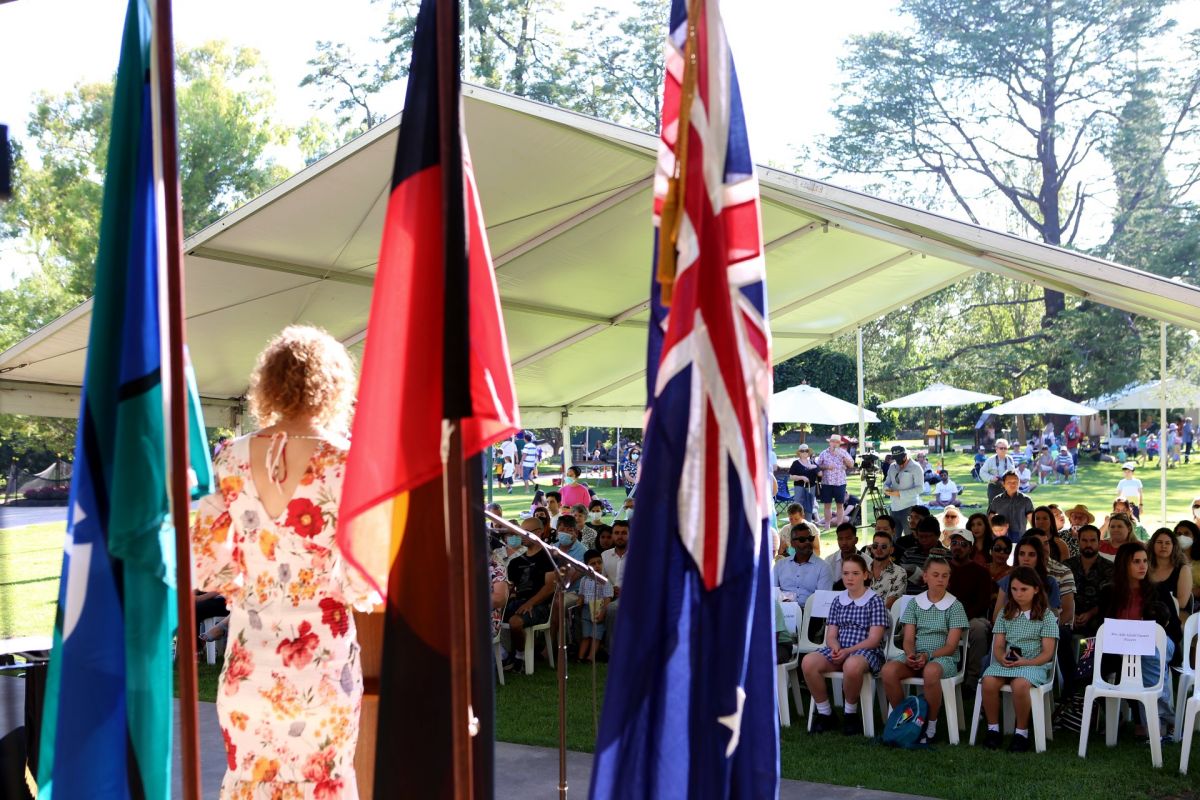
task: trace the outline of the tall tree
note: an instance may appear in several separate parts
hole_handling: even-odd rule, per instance
[[[1161,16],[1167,0],[997,0],[983,4],[972,0],[901,0],[900,9],[913,23],[911,33],[855,36],[843,65],[848,77],[835,112],[839,130],[827,143],[826,167],[836,171],[926,183],[945,192],[970,220],[979,223],[990,204],[998,203],[1047,244],[1074,245],[1090,202],[1108,188],[1098,150],[1114,125],[1112,110],[1122,107],[1141,52],[1172,25]],[[1039,348],[1052,390],[1072,395],[1069,365],[1059,348]],[[1057,324],[1067,305],[1060,291],[1043,291],[1041,329],[1048,341],[1060,340],[1064,331]],[[1162,100],[1175,103],[1172,113],[1191,119],[1195,99],[1182,93]],[[1183,135],[1158,143],[1164,158],[1181,145]]]

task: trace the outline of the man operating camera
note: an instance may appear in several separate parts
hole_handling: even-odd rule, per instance
[[[918,503],[924,483],[924,472],[916,462],[908,458],[906,450],[903,446],[897,445],[891,448],[892,462],[888,469],[884,484],[884,493],[890,497],[891,515],[902,527],[898,533],[909,533],[909,526],[907,521],[909,510]]]

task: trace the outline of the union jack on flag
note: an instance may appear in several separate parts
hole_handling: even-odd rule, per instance
[[[655,186],[656,247],[647,360],[648,403],[642,464],[628,558],[618,601],[614,646],[592,780],[592,798],[666,797],[775,797],[778,790],[778,728],[776,723],[773,606],[769,549],[773,491],[767,471],[768,401],[772,390],[758,187],[748,145],[738,81],[716,0],[673,0],[667,45],[662,129]]]

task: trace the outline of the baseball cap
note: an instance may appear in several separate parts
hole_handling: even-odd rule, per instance
[[[1131,471],[1135,470],[1137,466],[1135,462],[1130,461],[1123,464],[1122,469]]]
[[[894,456],[898,456],[903,455],[907,452],[905,447],[901,445],[895,445],[891,447],[890,452]]]
[[[974,535],[971,531],[961,528],[951,528],[944,532],[950,540],[955,537],[960,537],[966,540],[970,544],[974,545],[975,539]]]

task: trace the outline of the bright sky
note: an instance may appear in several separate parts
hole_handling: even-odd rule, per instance
[[[788,0],[725,2],[723,11],[741,82],[753,155],[758,162],[788,168],[797,162],[796,147],[813,144],[818,136],[833,130],[830,114],[840,78],[837,62],[849,35],[897,28],[903,23],[894,11],[896,0],[853,0],[843,5]],[[389,5],[385,0],[340,0],[336,3],[303,0],[175,0],[175,34],[178,44],[190,45],[216,38],[259,49],[270,69],[277,93],[279,122],[295,128],[319,112],[311,108],[312,90],[298,88],[318,39],[346,42],[357,55],[368,56],[381,49],[372,40],[381,30]],[[21,136],[37,91],[63,92],[77,82],[109,80],[115,71],[126,0],[18,0],[0,4],[0,120]],[[563,31],[598,4],[592,0],[563,0],[558,26]],[[1200,27],[1200,3],[1183,1],[1173,10],[1185,29]],[[11,250],[0,250],[0,287],[10,280],[16,261]],[[383,103],[390,112],[400,109],[402,87],[395,83]],[[285,164],[297,169],[302,165],[298,151],[280,155]],[[629,0],[600,0],[600,4],[627,9]]]

